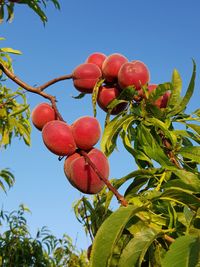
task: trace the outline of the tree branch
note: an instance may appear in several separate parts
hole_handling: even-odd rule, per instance
[[[68,79],[72,79],[72,74],[61,76],[57,78],[55,78],[47,82],[42,85],[37,87],[33,87],[29,85],[23,81],[7,68],[0,62],[0,68],[4,73],[10,79],[21,87],[28,91],[42,96],[50,101],[54,110],[55,110],[57,117],[59,120],[64,121],[64,120],[58,110],[56,103],[57,102],[56,97],[46,93],[44,91],[46,88],[60,81]],[[102,174],[99,171],[94,163],[90,160],[85,151],[81,150],[80,152],[84,157],[88,163],[92,168],[101,180],[106,184],[110,191],[114,192],[113,193],[121,204],[121,205],[125,206],[129,205],[128,204],[124,197],[121,195],[119,193],[112,185],[108,180],[104,178]]]
[[[68,79],[71,79],[73,74],[61,76],[57,78],[55,78],[49,81],[42,85],[37,87],[33,87],[29,85],[23,81],[13,73],[0,62],[0,68],[9,79],[10,77],[10,79],[21,87],[28,91],[42,96],[50,101],[56,113],[58,119],[64,121],[64,120],[58,110],[56,104],[56,97],[51,95],[44,92],[43,91],[48,87],[52,85],[57,82]]]

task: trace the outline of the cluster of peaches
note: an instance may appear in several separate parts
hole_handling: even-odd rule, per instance
[[[42,131],[42,135],[43,141],[47,148],[53,153],[59,156],[66,156],[64,167],[65,174],[70,183],[81,192],[91,194],[95,194],[102,190],[104,183],[95,172],[91,166],[87,162],[80,152],[82,150],[87,153],[87,156],[100,172],[105,179],[108,179],[109,173],[109,164],[107,158],[101,151],[93,147],[99,140],[101,133],[101,128],[97,119],[93,117],[87,116],[81,117],[75,121],[70,125],[62,121],[58,120],[55,111],[52,106],[46,103],[41,103],[33,109],[31,117],[34,125],[38,130]]]
[[[126,57],[121,54],[116,53],[111,55],[107,56],[102,53],[93,53],[87,58],[85,63],[81,64],[74,69],[73,74],[73,79],[74,87],[79,91],[83,93],[92,93],[95,85],[100,78],[104,79],[104,83],[100,87],[98,92],[97,101],[100,108],[107,112],[109,104],[120,95],[121,91],[126,88],[132,86],[137,92],[137,96],[134,100],[138,101],[145,97],[142,87],[146,85],[149,92],[150,93],[157,88],[157,84],[149,84],[150,78],[150,74],[147,66],[142,62],[138,60],[134,60],[130,62]],[[159,108],[165,108],[170,94],[171,93],[167,92],[153,103]],[[112,110],[111,114],[115,115],[125,109],[127,105],[126,103],[120,103]]]
[[[64,165],[64,172],[70,183],[81,192],[91,194],[96,194],[102,190],[104,183],[84,157],[82,151],[86,152],[87,156],[104,178],[108,180],[109,172],[109,166],[107,158],[101,151],[94,147],[99,140],[101,133],[101,128],[99,123],[96,118],[87,116],[78,119],[70,125],[65,122],[58,119],[55,111],[52,106],[46,103],[41,103],[32,110],[32,121],[35,127],[42,132],[42,136],[44,143],[49,150],[56,155],[66,157]],[[122,90],[131,86],[138,92],[137,97],[132,100],[139,101],[145,97],[143,87],[146,86],[150,93],[158,87],[154,84],[149,84],[150,76],[148,68],[143,62],[136,60],[129,62],[125,56],[116,53],[109,56],[99,53],[93,53],[87,58],[86,62],[76,67],[72,74],[73,83],[76,89],[83,93],[92,93],[97,82],[102,79],[103,83],[99,88],[97,98],[97,103],[104,111],[108,112],[108,105],[119,96]],[[165,94],[157,99],[154,104],[159,108],[165,108],[170,95],[167,91]],[[112,108],[111,114],[115,115],[124,110],[128,104],[125,101]]]

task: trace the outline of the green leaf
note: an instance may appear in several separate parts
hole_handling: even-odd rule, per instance
[[[183,205],[189,205],[193,207],[195,209],[199,207],[200,207],[200,199],[195,196],[191,193],[191,191],[176,187],[172,188],[172,187],[168,189],[168,187],[159,197],[159,199],[167,200],[169,201],[173,201],[179,203]]]
[[[170,113],[169,111],[170,116],[171,116],[175,115],[179,113],[185,109],[190,99],[193,94],[194,89],[195,85],[196,71],[196,64],[194,60],[193,61],[193,70],[192,75],[188,88],[184,97],[180,103],[175,107],[174,108]]]
[[[29,108],[29,105],[26,105],[18,108],[13,112],[9,114],[9,117],[18,115],[18,114],[22,113]]]
[[[138,128],[138,133],[137,137],[143,150],[147,156],[153,159],[158,162],[161,166],[173,169],[175,168],[173,164],[166,155],[163,150],[157,142],[155,138],[151,133],[151,130],[145,126],[141,123],[140,126],[136,127]]]
[[[8,15],[7,20],[8,22],[12,22],[12,21],[14,17],[14,4],[9,4],[11,5],[7,5],[7,9]]]
[[[116,244],[120,237],[127,223],[133,215],[145,208],[143,207],[137,207],[130,205],[127,207],[120,207],[117,211],[113,213],[107,218],[99,229],[93,243],[93,247],[91,257],[90,266],[93,267],[105,267],[109,266],[107,264],[110,258],[111,257]]]
[[[200,135],[200,125],[188,123],[186,125],[192,129]]]
[[[84,93],[80,93],[80,94],[76,96],[72,96],[72,98],[77,99],[81,99],[87,94]]]
[[[10,48],[0,48],[0,52],[8,53],[17,54],[21,55],[23,53],[21,51]]]
[[[191,172],[184,170],[177,170],[172,172],[174,173],[174,174],[179,177],[182,182],[190,187],[190,189],[192,189],[196,192],[200,192],[200,178],[195,174]],[[167,182],[169,183],[172,181]]]
[[[92,96],[92,100],[93,112],[95,118],[96,116],[96,105],[99,89],[100,87],[103,83],[105,79],[101,79],[97,81],[93,89]]]
[[[157,127],[157,133],[159,129],[161,129],[163,133],[166,138],[170,139],[171,142],[174,147],[177,143],[177,139],[176,136],[173,132],[168,129],[169,127],[169,125],[164,123],[164,122],[156,118],[147,118],[147,120],[143,123],[148,126],[149,126],[153,125]]]
[[[4,18],[4,6],[2,5],[0,5],[0,23],[2,23]]]
[[[140,267],[144,258],[145,255],[148,249],[152,243],[157,237],[159,233],[159,232],[155,230],[152,228],[145,228],[141,230],[143,231],[138,231],[134,236],[134,237],[128,244],[123,251],[121,256],[120,259],[118,267]]]
[[[121,130],[124,123],[130,122],[134,120],[135,119],[133,115],[124,115],[122,118],[121,115],[118,115],[105,127],[101,142],[101,148],[103,152],[104,153],[108,156],[112,153],[116,146],[116,142],[119,134]]]
[[[162,267],[199,267],[200,265],[200,237],[198,236],[194,236],[189,235],[185,236],[182,236],[176,239],[174,243],[171,245],[169,250],[166,254],[162,263]]]
[[[184,157],[192,160],[195,162],[200,163],[200,147],[196,146],[189,146],[181,148],[178,152],[179,153]]]
[[[171,93],[168,103],[169,108],[170,107],[174,107],[175,105],[176,109],[179,104],[181,99],[182,80],[181,77],[178,71],[176,69],[173,71],[172,78],[172,88]]]
[[[44,24],[47,22],[47,17],[43,11],[37,3],[36,1],[29,1],[27,2],[26,0],[27,5],[38,15]]]

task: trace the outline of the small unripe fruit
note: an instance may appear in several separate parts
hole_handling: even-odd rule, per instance
[[[149,82],[150,76],[149,71],[147,67],[143,62],[136,60],[134,60],[134,61],[123,64],[120,69],[118,75],[118,80],[119,86],[123,89],[127,88],[129,86],[135,86],[133,87],[137,90],[140,90],[142,86]]]
[[[89,56],[86,61],[86,63],[91,63],[95,64],[101,69],[102,69],[102,65],[105,59],[106,59],[106,55],[102,53],[96,52],[98,53],[94,53]]]
[[[72,185],[80,191],[84,193],[91,194],[95,194],[101,191],[104,186],[104,183],[95,172],[91,166],[86,161],[84,157],[77,153],[76,152],[76,156],[72,155],[68,157],[65,161],[64,167],[64,171],[67,178]],[[93,148],[87,154],[87,155],[105,179],[108,179],[109,173],[109,165],[108,161],[106,157],[100,150]]]
[[[47,103],[42,103],[38,105],[33,109],[31,116],[32,121],[34,125],[37,129],[41,131],[44,125],[48,122],[56,119],[56,115],[55,111],[52,107],[52,106]]]
[[[74,122],[71,127],[73,136],[76,144],[78,148],[85,150],[89,150],[90,149],[99,141],[101,133],[101,128],[99,123],[97,119],[93,117],[87,116],[83,116],[85,117],[81,117]]]
[[[84,93],[92,93],[95,85],[98,80],[102,75],[101,69],[96,65],[91,63],[83,63],[75,68],[72,74],[73,80],[74,85],[77,90]]]
[[[120,54],[116,53],[107,57],[103,63],[102,68],[103,77],[105,78],[107,82],[113,82],[117,81],[118,75],[119,70],[124,63],[129,61],[128,60],[125,56],[124,56]]]
[[[55,120],[49,122],[43,127],[42,131],[42,135],[44,143],[49,150],[53,153],[60,156],[70,155],[74,153],[76,149],[76,144],[73,137],[72,133],[71,128],[69,125],[62,121]]]
[[[117,87],[113,87],[103,86],[99,88],[98,96],[97,98],[97,102],[100,108],[107,112],[108,110],[107,106],[115,99],[119,96],[120,92],[120,91]],[[127,103],[123,102],[125,103],[121,103],[114,107],[111,112],[112,115],[116,115],[125,109],[127,105]]]

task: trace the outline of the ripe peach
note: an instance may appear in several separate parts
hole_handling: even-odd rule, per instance
[[[86,93],[92,93],[93,89],[95,85],[98,80],[102,75],[101,69],[96,65],[91,63],[83,63],[75,68],[72,74],[73,78],[73,82],[76,89],[81,92]]]
[[[44,143],[49,150],[53,153],[57,155],[62,156],[69,155],[74,153],[76,149],[76,144],[74,140],[70,126],[64,122],[62,121],[54,120],[49,122],[43,127],[42,131],[42,135]]]
[[[67,178],[72,185],[80,191],[84,193],[91,194],[95,194],[101,191],[104,186],[104,183],[98,176],[94,171],[91,166],[87,163],[84,157],[79,154],[80,155],[72,155],[68,157],[65,161],[64,166],[64,171]],[[107,159],[105,155],[99,150],[95,148],[92,148],[87,154],[90,160],[94,163],[96,167],[102,175],[103,176],[107,179],[108,179],[109,173],[109,164]]]
[[[76,144],[78,148],[82,149],[87,150],[91,149],[98,141],[100,137],[101,133],[101,128],[99,123],[97,119],[93,117],[87,116],[83,116],[85,117],[81,117],[78,119],[71,125],[72,131],[73,136]]]
[[[158,107],[159,108],[166,108],[170,95],[170,93],[168,90],[165,94],[164,92],[164,95],[159,97],[154,103],[154,105]],[[148,88],[149,92],[153,92],[151,91],[156,90],[157,86],[156,84],[150,84],[152,85],[148,85]]]
[[[122,65],[126,62],[128,62],[128,59],[124,56],[120,54],[116,53],[115,54],[111,54],[111,55],[107,57],[103,63],[102,67],[102,71],[103,75],[107,82],[113,82],[117,81],[118,75],[119,70]]]
[[[96,52],[98,53],[94,53],[89,56],[86,61],[86,63],[91,63],[95,64],[101,69],[102,69],[102,65],[105,59],[106,59],[106,55],[102,53]]]
[[[140,90],[142,86],[149,82],[150,76],[149,71],[147,67],[143,62],[136,60],[135,60],[131,62],[124,63],[121,67],[118,74],[118,80],[119,86],[123,89],[129,86],[134,86],[136,90]]]
[[[34,125],[37,129],[41,131],[44,125],[48,122],[54,120],[56,120],[56,114],[52,106],[47,103],[42,103],[38,105],[33,109],[31,116],[32,121]]]
[[[119,96],[120,92],[119,88],[115,87],[114,87],[103,86],[99,88],[98,96],[97,98],[97,102],[101,109],[102,109],[106,112],[108,111],[107,106],[115,99]],[[125,102],[117,105],[111,112],[112,115],[115,115],[119,113],[125,109],[127,105]]]

